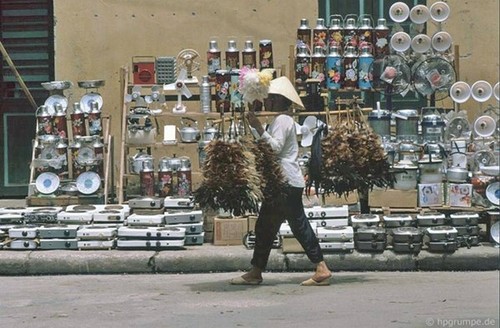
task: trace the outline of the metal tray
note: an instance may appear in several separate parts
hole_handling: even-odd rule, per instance
[[[77,83],[80,88],[87,88],[85,89],[92,88],[96,88],[103,87],[105,84],[105,80],[84,80],[82,81],[78,81]]]
[[[82,240],[78,241],[77,245],[79,250],[102,250],[106,249],[109,250],[114,248],[116,243],[117,242],[113,239],[114,240]]]
[[[45,225],[38,228],[39,238],[76,238],[77,234],[77,230],[78,230],[80,226],[76,225],[71,226],[67,225]]]
[[[359,251],[380,252],[384,251],[386,246],[386,242],[380,241],[356,241],[355,244],[356,249]]]
[[[40,243],[39,248],[43,250],[65,249],[71,249],[75,250],[78,249],[77,239],[57,239],[53,238],[55,239],[39,239]]]
[[[117,227],[108,227],[90,226],[86,226],[88,227],[83,227],[77,231],[77,238],[80,240],[107,240],[114,239],[117,234]]]
[[[333,218],[327,219],[329,218],[321,219],[309,219],[310,224],[314,227],[314,226],[319,227],[333,227],[344,226],[348,226],[349,222],[347,217],[343,218]]]
[[[139,215],[134,213],[134,214],[129,215],[126,220],[126,224],[128,225],[141,226],[157,226],[164,225],[165,223],[165,217],[163,214],[149,215]]]
[[[186,232],[185,228],[165,227],[157,227],[143,226],[127,227],[126,226],[118,228],[118,237],[122,239],[124,238],[133,239],[184,239]]]
[[[168,224],[191,223],[201,222],[203,214],[201,210],[168,210],[164,212],[165,219],[165,223]]]
[[[204,232],[203,232],[199,234],[194,234],[186,235],[185,240],[185,245],[188,246],[192,246],[203,245],[204,241]]]
[[[156,250],[161,249],[175,249],[184,248],[184,240],[139,240],[117,239],[117,249],[152,249]]]
[[[316,232],[318,238],[322,242],[343,242],[352,241],[354,237],[354,229],[350,226],[343,226],[339,227],[317,227]]]
[[[352,241],[348,241],[344,242],[321,242],[319,243],[320,247],[323,251],[350,251],[354,250],[355,246],[354,242]]]

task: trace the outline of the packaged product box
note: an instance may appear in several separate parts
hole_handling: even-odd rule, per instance
[[[375,207],[373,208],[381,207],[404,208],[417,208],[418,193],[416,189],[408,190],[384,189],[373,189],[369,194],[369,207]]]
[[[472,184],[462,183],[463,184],[457,183],[448,183],[447,192],[447,205],[451,207],[472,207]]]
[[[418,197],[419,203],[418,201],[420,207],[442,206],[444,201],[443,184],[441,183],[425,183],[421,184],[418,184],[418,191],[419,193]]]
[[[213,245],[243,245],[243,237],[246,235],[248,226],[248,221],[246,217],[230,218],[232,217],[214,217],[214,224]]]

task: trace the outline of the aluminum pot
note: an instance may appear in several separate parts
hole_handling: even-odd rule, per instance
[[[357,241],[383,241],[385,242],[387,240],[386,229],[381,227],[361,227],[356,231],[355,236]]]
[[[466,182],[469,176],[469,172],[467,169],[460,167],[453,167],[447,169],[447,174],[446,174],[448,182],[455,182],[459,183]]]
[[[139,152],[133,156],[129,157],[129,170],[131,174],[139,174],[143,167],[143,163],[147,161],[151,163],[153,163],[153,156],[139,150]]]
[[[178,130],[180,134],[181,138],[181,141],[187,143],[193,143],[198,141],[200,137],[200,131],[198,127],[197,123],[198,122],[193,119],[188,117],[183,117],[180,122],[181,122],[182,127]],[[184,121],[188,120],[192,122],[191,123],[187,123]]]

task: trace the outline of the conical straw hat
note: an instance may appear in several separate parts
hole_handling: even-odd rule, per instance
[[[287,98],[300,107],[305,108],[299,96],[294,87],[290,81],[286,76],[282,76],[271,81],[268,94],[279,94]]]

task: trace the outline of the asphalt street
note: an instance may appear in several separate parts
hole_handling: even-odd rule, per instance
[[[336,272],[329,287],[303,287],[298,284],[309,277],[312,272],[265,273],[263,285],[257,286],[231,286],[228,280],[242,273],[238,273],[102,275],[19,276],[0,276],[0,321],[3,327],[66,327],[197,327],[288,327],[471,327],[499,327],[499,271],[479,272]]]

